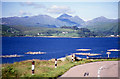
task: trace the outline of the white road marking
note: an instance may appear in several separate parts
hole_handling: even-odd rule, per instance
[[[103,67],[106,65],[102,66],[98,69],[98,77],[100,77],[100,72],[103,68]]]

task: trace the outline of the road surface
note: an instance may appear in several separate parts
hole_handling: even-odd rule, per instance
[[[103,61],[101,62],[97,62],[89,63],[81,65],[80,65],[73,67],[60,77],[118,77],[118,61]]]

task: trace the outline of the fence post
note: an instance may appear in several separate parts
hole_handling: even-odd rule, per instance
[[[87,54],[87,60],[89,58]]]
[[[35,65],[35,61],[32,61],[32,75],[34,75],[35,66],[33,65]]]
[[[57,59],[55,59],[55,68],[57,68]]]
[[[72,56],[72,63],[73,61],[73,54]]]

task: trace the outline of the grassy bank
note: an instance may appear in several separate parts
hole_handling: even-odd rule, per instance
[[[100,59],[90,60],[84,59],[80,61],[77,61],[71,62],[71,60],[67,59],[64,61],[58,61],[58,64],[57,68],[54,68],[54,61],[52,60],[34,60],[35,62],[35,75],[31,75],[32,71],[31,73],[32,61],[32,60],[23,61],[19,62],[16,62],[12,64],[2,64],[2,77],[17,77],[15,78],[20,77],[58,77],[62,75],[63,74],[72,67],[78,65],[92,62],[103,61],[116,61],[119,59]]]

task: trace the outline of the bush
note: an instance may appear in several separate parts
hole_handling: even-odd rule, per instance
[[[8,67],[2,69],[2,77],[18,77],[18,75],[17,70],[10,66],[6,66]]]

